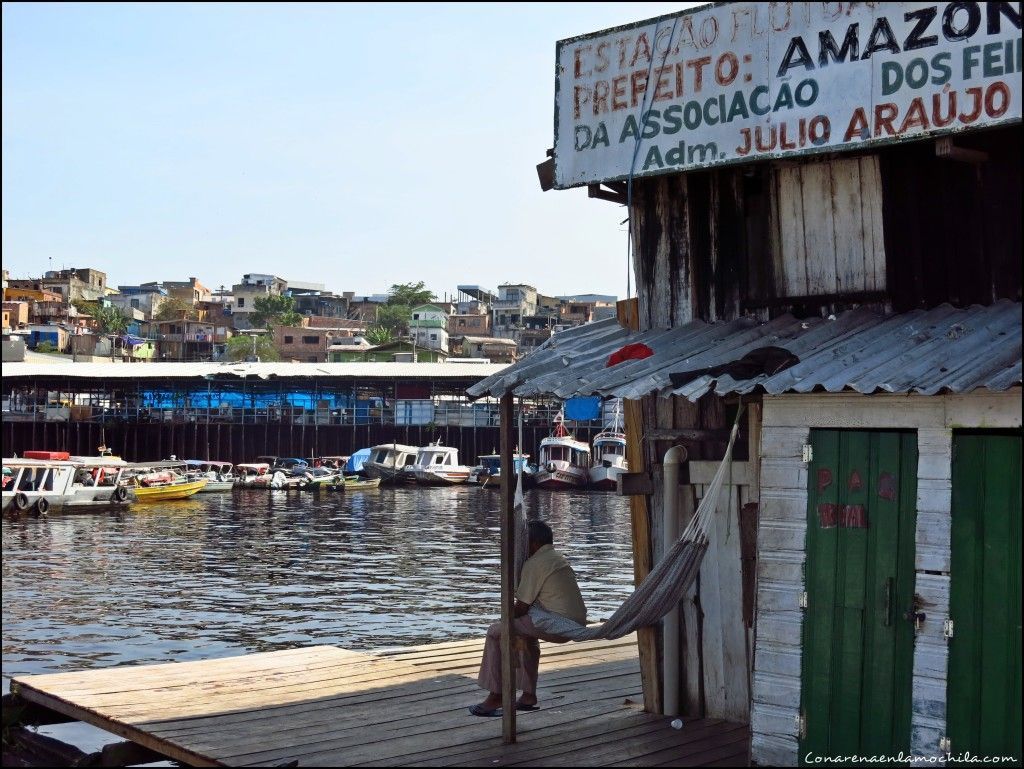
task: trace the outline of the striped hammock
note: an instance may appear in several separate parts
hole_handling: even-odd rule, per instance
[[[598,625],[586,626],[566,617],[547,611],[536,603],[530,607],[529,616],[537,628],[544,632],[577,641],[620,638],[642,627],[656,623],[677,605],[696,578],[709,543],[708,532],[714,512],[718,506],[724,481],[731,463],[731,453],[739,430],[739,414],[737,414],[724,456],[694,515],[676,542],[636,589],[606,621]],[[520,478],[515,497],[514,518],[516,550],[515,578],[517,585],[522,565],[528,556],[527,529]]]

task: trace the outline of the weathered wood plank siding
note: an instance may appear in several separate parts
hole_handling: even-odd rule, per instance
[[[930,308],[947,301],[957,306],[988,304],[999,298],[1021,299],[1022,201],[1020,177],[1022,129],[1018,126],[956,137],[956,145],[989,153],[989,162],[974,164],[937,157],[932,142],[919,142],[885,149],[879,152],[883,193],[884,233],[888,259],[889,291],[894,309]]]
[[[877,155],[780,165],[773,168],[772,203],[778,214],[772,219],[774,252],[775,296],[782,297],[837,295],[885,290],[885,254],[881,224],[882,189]]]
[[[1023,419],[1019,390],[1005,393],[930,396],[824,394],[765,397],[763,404],[759,538],[758,543],[757,627],[751,713],[752,759],[761,764],[795,765],[798,757],[795,719],[799,712],[802,614],[797,605],[803,591],[807,510],[807,476],[800,452],[812,428],[889,429],[917,429],[918,438],[918,483],[915,546],[915,589],[927,618],[916,637],[913,663],[911,749],[917,756],[940,758],[939,739],[946,734],[946,685],[948,650],[941,628],[949,612],[952,430],[956,428],[1020,428]]]
[[[642,327],[678,325],[697,317],[706,320],[733,319],[746,310],[770,318],[790,311],[807,314],[835,312],[867,302],[899,311],[949,302],[957,306],[1021,298],[1021,206],[1020,165],[1021,127],[1013,126],[956,138],[958,144],[989,153],[989,162],[972,164],[936,157],[934,143],[926,141],[885,148],[863,156],[759,164],[658,177],[635,182],[632,206],[634,259]]]

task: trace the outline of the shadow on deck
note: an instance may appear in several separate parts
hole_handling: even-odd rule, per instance
[[[466,708],[483,697],[474,680],[482,649],[481,639],[365,654],[323,646],[205,661],[125,667],[17,678],[11,689],[21,699],[94,725],[168,757],[191,765],[332,766],[649,766],[746,765],[750,734],[747,725],[707,719],[687,722],[682,729],[672,729],[668,719],[644,713],[634,637],[617,640],[542,646],[538,711],[518,713],[518,744],[502,745],[500,719],[476,718]]]

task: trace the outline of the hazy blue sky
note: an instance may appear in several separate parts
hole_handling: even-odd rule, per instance
[[[552,143],[555,44],[558,39],[677,10],[696,3],[572,4],[547,5],[278,6],[3,5],[2,265],[18,278],[63,266],[92,266],[107,271],[113,284],[196,276],[210,287],[235,283],[244,272],[267,272],[364,294],[384,291],[391,283],[423,280],[440,295],[461,283],[531,282],[546,293],[625,293],[626,253],[624,207],[587,198],[585,190],[541,193],[534,169]]]

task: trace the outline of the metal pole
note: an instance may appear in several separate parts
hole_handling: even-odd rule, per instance
[[[501,479],[501,518],[500,522],[501,540],[501,649],[503,742],[508,745],[516,742],[515,696],[516,692],[515,665],[513,654],[514,563],[515,549],[513,519],[514,494],[515,490],[513,453],[514,433],[513,394],[507,393],[501,397],[500,407]]]

